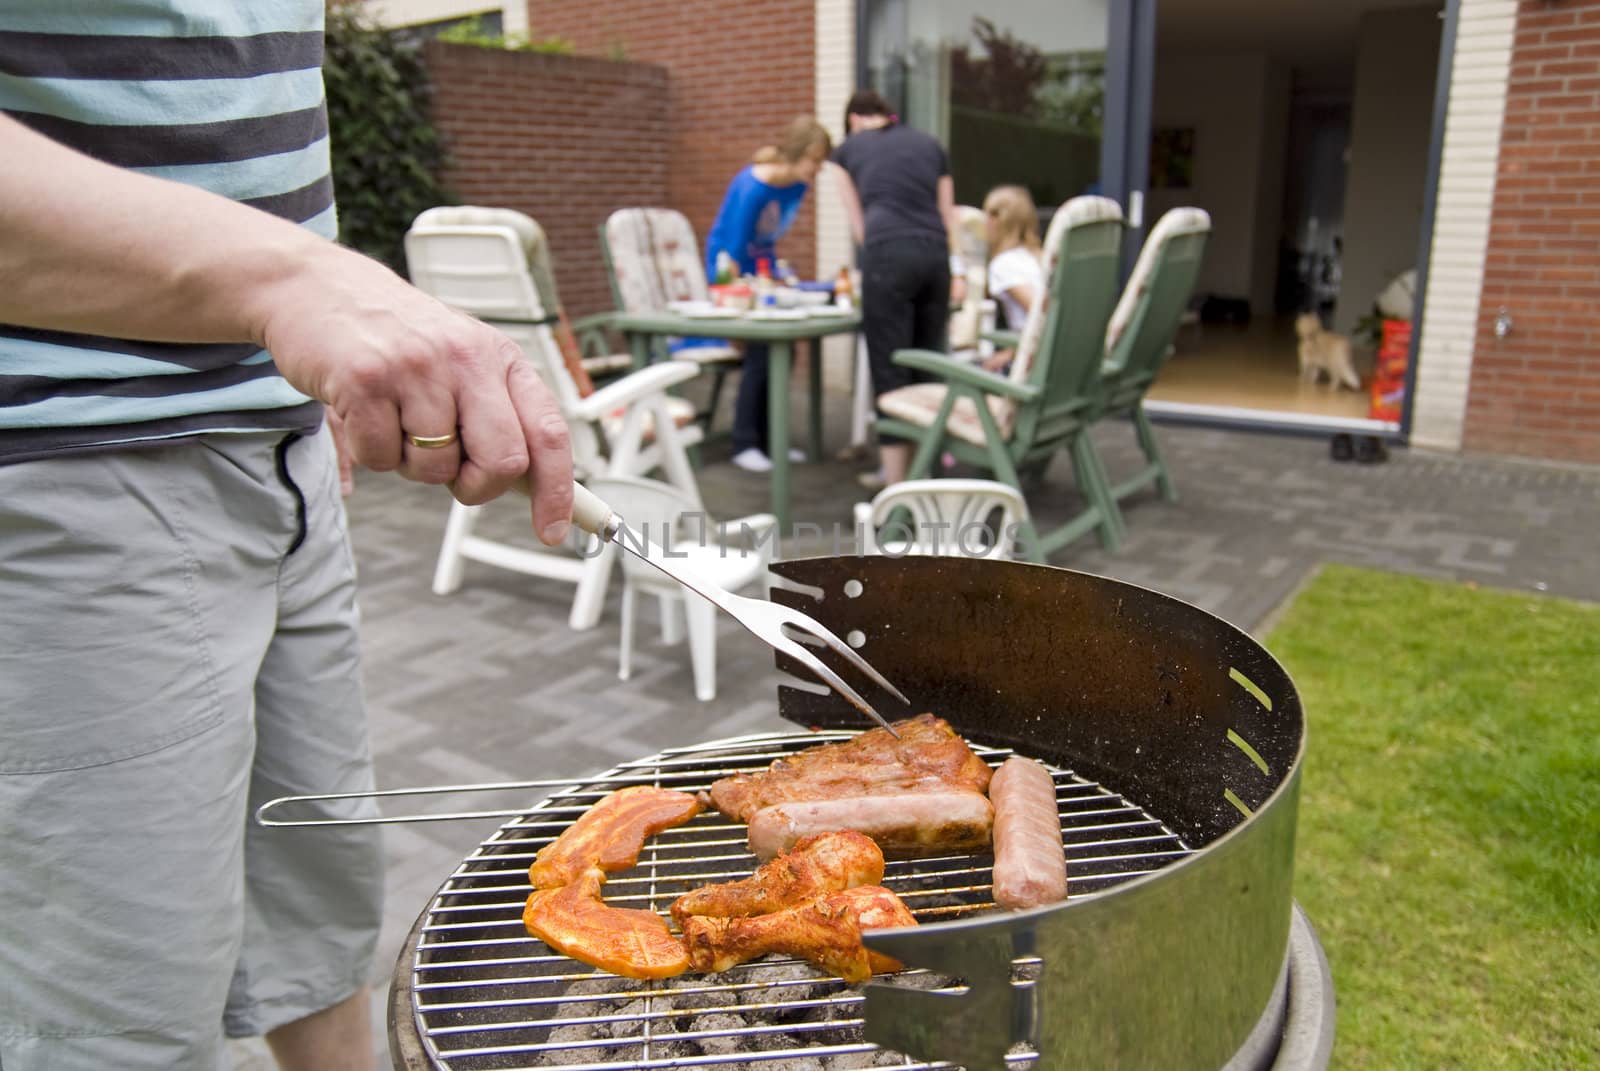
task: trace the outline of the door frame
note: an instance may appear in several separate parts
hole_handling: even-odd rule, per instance
[[[1101,150],[1101,188],[1104,195],[1120,202],[1129,221],[1124,242],[1123,277],[1130,273],[1147,226],[1143,213],[1149,182],[1149,149],[1152,133],[1152,106],[1155,71],[1155,25],[1157,0],[1113,0],[1109,7],[1106,73],[1106,97]]]

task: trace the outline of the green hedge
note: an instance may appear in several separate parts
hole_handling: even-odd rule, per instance
[[[381,30],[363,19],[358,4],[337,4],[329,6],[323,71],[327,89],[333,176],[342,242],[403,272],[403,237],[413,218],[424,209],[452,201],[438,179],[446,154],[429,112],[433,86],[421,57],[421,43],[408,34]]]

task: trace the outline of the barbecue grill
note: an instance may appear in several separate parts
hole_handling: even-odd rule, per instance
[[[1333,1040],[1333,993],[1320,945],[1290,896],[1303,734],[1300,700],[1284,669],[1248,635],[1194,606],[1127,583],[1051,567],[951,558],[829,557],[778,563],[774,600],[801,607],[854,646],[913,700],[908,708],[883,695],[868,697],[891,717],[930,710],[949,721],[991,765],[1016,752],[1045,762],[1055,780],[1072,892],[1067,902],[1017,913],[995,908],[987,853],[889,861],[884,881],[917,916],[919,927],[867,934],[868,943],[907,967],[855,989],[801,961],[771,957],[724,972],[651,981],[621,979],[558,955],[525,932],[521,920],[533,855],[608,791],[639,783],[696,792],[722,776],[762,769],[776,758],[860,731],[862,717],[837,695],[797,684],[779,688],[779,714],[809,730],[690,744],[573,780],[498,829],[469,855],[422,913],[397,963],[389,1013],[395,1067],[445,1071],[713,1067],[832,1071],[871,1067],[1255,1069],[1321,1069]],[[755,868],[742,827],[710,812],[650,840],[636,868],[606,881],[608,904],[661,911],[690,887],[745,877]]]

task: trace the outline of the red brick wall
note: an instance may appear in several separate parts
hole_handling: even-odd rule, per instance
[[[531,29],[536,38],[555,34],[573,41],[580,54],[609,55],[618,49],[630,60],[663,65],[670,73],[666,96],[671,136],[671,154],[665,205],[686,213],[703,245],[729,180],[761,146],[773,143],[788,120],[815,111],[815,20],[813,4],[795,0],[531,0],[529,7]],[[779,243],[779,252],[805,277],[815,273],[815,196],[808,196],[792,229]]]
[[[1600,0],[1522,0],[1519,7],[1463,445],[1471,450],[1600,464]],[[1494,337],[1494,321],[1503,306],[1514,323],[1505,339]]]
[[[563,305],[573,317],[612,307],[599,244],[598,226],[617,207],[663,203],[669,195],[668,74],[663,67],[578,56],[544,55],[434,42],[426,45],[426,61],[435,85],[434,117],[451,157],[444,179],[463,203],[517,209],[537,219],[548,235]]]

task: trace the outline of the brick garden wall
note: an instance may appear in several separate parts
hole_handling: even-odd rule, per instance
[[[630,60],[662,65],[671,73],[663,100],[671,133],[671,149],[664,205],[685,212],[703,244],[729,180],[760,146],[772,143],[789,119],[812,112],[815,95],[815,4],[806,0],[743,0],[738,4],[709,0],[538,0],[529,5],[531,32],[537,37],[556,35],[572,40],[580,54],[609,55],[619,51]],[[816,213],[813,195],[808,197],[792,229],[779,244],[779,252],[804,276],[814,275]]]
[[[1518,13],[1463,442],[1469,450],[1600,464],[1600,0],[1521,0]],[[1495,338],[1494,322],[1502,306],[1513,320],[1512,332],[1504,339]]]
[[[615,208],[667,202],[669,195],[668,73],[664,67],[594,58],[503,51],[434,41],[426,46],[425,58],[435,86],[434,116],[452,158],[443,178],[463,203],[517,209],[537,219],[548,235],[564,307],[575,317],[612,307],[599,245],[598,226]]]

